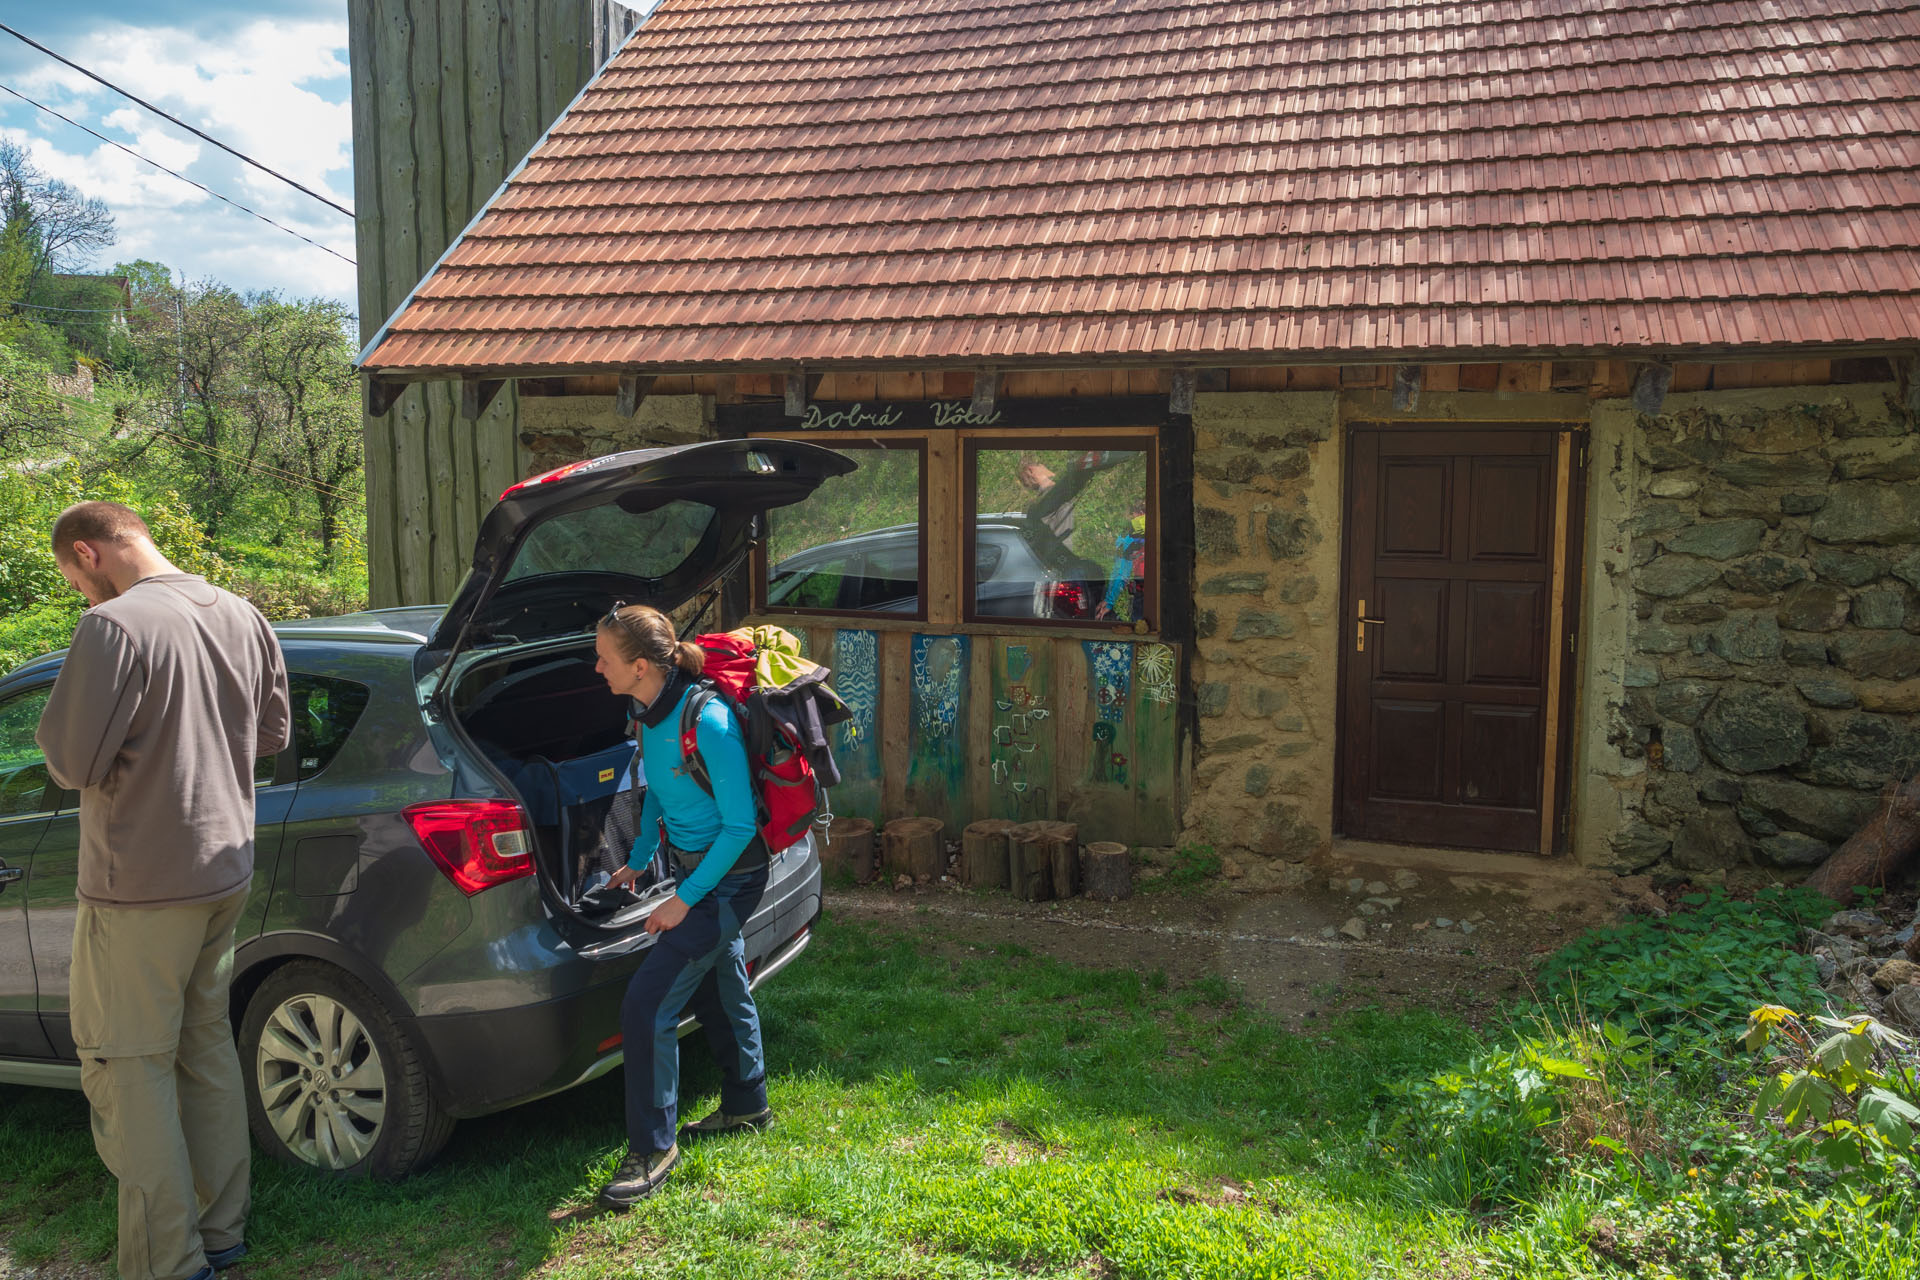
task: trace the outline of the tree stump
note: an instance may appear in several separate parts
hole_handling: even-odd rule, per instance
[[[989,819],[968,824],[963,833],[963,863],[966,882],[972,888],[1007,889],[1010,885],[1010,859],[1008,833],[1018,824],[1004,819]]]
[[[884,868],[889,875],[905,874],[920,879],[936,880],[946,872],[946,854],[943,839],[944,823],[937,818],[909,817],[896,819],[886,824],[881,833]]]
[[[1080,853],[1077,824],[1053,822],[1044,824],[1048,829],[1042,838],[1047,848],[1054,897],[1059,900],[1075,896],[1080,892]]]
[[[876,872],[874,852],[875,834],[874,824],[866,819],[836,816],[831,825],[824,846],[821,859],[824,871],[846,871],[858,883],[870,883]]]
[[[1089,898],[1102,901],[1116,901],[1131,897],[1131,859],[1129,846],[1114,842],[1094,842],[1085,846],[1083,862],[1084,892]]]
[[[1024,901],[1043,901],[1051,899],[1053,886],[1051,870],[1050,851],[1045,843],[1042,829],[1055,824],[1036,822],[1014,826],[1007,834],[1010,868],[1010,885],[1013,896]]]
[[[1854,886],[1885,886],[1920,850],[1920,775],[1904,783],[1892,782],[1884,788],[1878,812],[1807,879],[1806,886],[1844,904],[1851,899]]]

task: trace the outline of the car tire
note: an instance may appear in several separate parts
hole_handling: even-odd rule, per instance
[[[432,1098],[424,1055],[367,986],[339,968],[317,961],[296,961],[271,973],[251,996],[241,1022],[239,1045],[250,1129],[261,1148],[284,1163],[350,1176],[399,1179],[423,1168],[442,1150],[455,1124]]]

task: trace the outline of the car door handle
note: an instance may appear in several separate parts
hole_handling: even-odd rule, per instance
[[[0,863],[0,885],[11,883],[24,879],[26,875],[26,868],[12,868]]]

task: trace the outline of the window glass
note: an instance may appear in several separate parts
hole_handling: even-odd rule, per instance
[[[1149,455],[1140,449],[1050,450],[1025,447],[980,448],[973,452],[973,524],[976,565],[972,612],[977,616],[1129,623],[1144,618],[1153,558]],[[989,568],[981,553],[991,546],[1002,549]]]
[[[602,572],[649,578],[661,578],[685,562],[696,549],[715,518],[715,509],[705,504],[678,500],[635,515],[611,503],[553,517],[537,526],[517,552],[505,580],[512,582],[544,574],[578,572]]]
[[[51,783],[43,755],[35,739],[36,730],[50,693],[49,689],[38,689],[11,698],[0,704],[0,817],[37,812],[43,809]]]
[[[368,704],[371,692],[367,687],[351,681],[294,673],[289,680],[293,711],[299,780],[304,781],[322,772],[342,748]]]
[[[805,501],[768,512],[766,600],[770,608],[921,614],[923,607],[921,564],[922,456],[917,441],[910,447],[827,443],[856,463],[854,472],[827,480]]]

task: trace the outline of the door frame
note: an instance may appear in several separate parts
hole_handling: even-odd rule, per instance
[[[1548,730],[1554,741],[1542,779],[1542,848],[1533,857],[1561,856],[1571,849],[1573,767],[1577,750],[1577,690],[1585,656],[1579,645],[1585,598],[1585,546],[1590,428],[1588,420],[1448,420],[1360,420],[1345,424],[1342,443],[1341,536],[1338,611],[1334,630],[1337,646],[1332,830],[1343,837],[1346,805],[1347,690],[1353,651],[1350,642],[1355,603],[1352,584],[1352,539],[1349,532],[1356,480],[1353,463],[1355,437],[1361,432],[1550,431],[1556,434],[1555,556],[1548,585],[1550,601],[1558,601],[1561,616],[1557,634],[1549,620],[1550,641],[1559,660],[1557,676],[1549,660]]]

